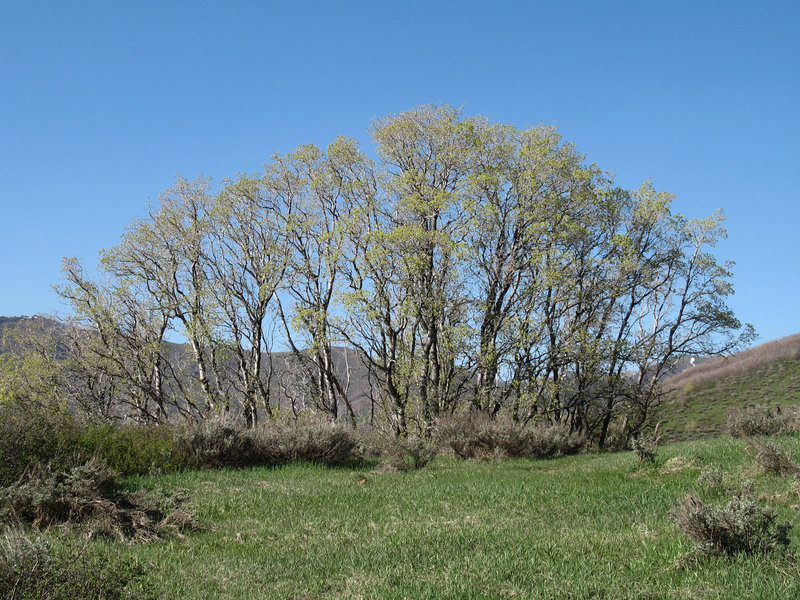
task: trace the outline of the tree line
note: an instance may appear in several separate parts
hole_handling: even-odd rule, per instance
[[[721,211],[705,218],[689,218],[671,211],[671,195],[646,182],[636,190],[624,190],[548,125],[521,129],[444,106],[426,106],[374,120],[371,129],[376,151],[373,159],[352,139],[339,137],[325,150],[309,144],[270,159],[261,175],[242,174],[214,186],[208,178],[178,179],[145,218],[132,222],[115,247],[102,251],[98,272],[88,273],[77,259],[65,259],[60,295],[69,302],[76,327],[68,342],[60,341],[61,364],[76,399],[92,413],[155,422],[178,418],[195,420],[228,411],[240,411],[249,426],[287,412],[282,399],[304,394],[306,408],[357,425],[346,375],[335,359],[336,348],[349,347],[367,367],[379,421],[397,434],[430,431],[439,416],[468,411],[507,416],[519,422],[556,421],[589,435],[601,448],[612,435],[637,435],[661,399],[660,382],[679,356],[728,352],[752,339],[752,329],[741,325],[725,302],[733,291],[731,263],[718,261],[711,249],[725,234]],[[293,380],[276,382],[271,361],[278,346],[293,356]],[[177,336],[187,341],[185,352],[165,342]]]

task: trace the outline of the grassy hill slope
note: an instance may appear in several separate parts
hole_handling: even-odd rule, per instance
[[[780,339],[765,343],[729,357],[721,357],[690,368],[666,382],[668,395],[658,414],[666,440],[672,441],[698,439],[724,434],[728,411],[733,408],[756,404],[790,405],[800,403],[800,333]]]

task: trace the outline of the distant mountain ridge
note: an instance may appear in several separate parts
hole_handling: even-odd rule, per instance
[[[9,335],[11,331],[21,327],[27,327],[40,326],[56,328],[65,326],[60,322],[53,318],[40,315],[32,316],[0,316],[0,355],[11,350],[14,342]]]
[[[664,383],[667,396],[656,417],[664,422],[662,430],[670,440],[694,439],[724,434],[727,413],[731,408],[751,403],[800,404],[800,333],[752,347],[733,355],[720,357],[681,357],[670,371]],[[348,396],[357,415],[367,416],[372,408],[372,397],[375,390],[371,388],[369,371],[358,350],[336,346],[333,350],[337,373],[343,376],[350,369]],[[12,327],[26,326],[67,327],[63,323],[46,316],[0,316],[0,354],[11,349],[12,342],[8,333]],[[265,355],[265,360],[271,360],[278,390],[291,387],[296,367],[296,359],[291,352],[275,352]],[[179,352],[190,352],[187,344],[169,343]],[[285,405],[289,400],[284,395],[278,394],[277,400]],[[340,414],[345,415],[344,407],[340,407]]]
[[[62,323],[50,317],[39,315],[32,316],[0,316],[0,354],[7,350],[5,344],[9,343],[5,339],[4,333],[10,327],[28,323],[34,324],[44,322],[50,324],[54,327],[64,326]],[[717,357],[683,356],[678,358],[675,364],[667,373],[669,377],[674,377],[709,361],[714,361]],[[291,355],[290,352],[281,351],[273,353],[273,357],[281,357],[285,355]],[[343,347],[337,347],[334,351],[344,352],[346,349]],[[347,349],[347,353],[359,353],[354,349]],[[179,343],[167,342],[179,346],[183,346]]]
[[[373,392],[370,387],[369,371],[365,365],[360,352],[351,348],[333,347],[332,352],[335,371],[340,379],[356,416],[370,415]],[[290,404],[283,390],[297,391],[296,375],[298,358],[289,351],[279,351],[264,354],[264,364],[271,364],[273,371],[272,375],[275,388],[272,392],[277,393],[275,400],[282,405]],[[11,351],[15,342],[10,334],[12,330],[39,327],[51,328],[55,329],[70,326],[48,316],[36,315],[34,316],[0,316],[0,354]],[[166,342],[172,352],[191,354],[189,343]],[[339,406],[340,415],[345,416],[346,406]]]

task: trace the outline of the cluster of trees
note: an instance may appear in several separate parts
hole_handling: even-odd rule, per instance
[[[184,416],[195,420],[230,409],[241,410],[249,425],[286,409],[281,400],[305,397],[305,406],[338,419],[358,420],[348,390],[347,371],[333,359],[337,348],[351,348],[369,371],[375,411],[398,434],[431,428],[438,416],[464,410],[509,414],[516,421],[558,420],[592,436],[602,447],[616,422],[634,434],[645,424],[660,396],[659,382],[680,355],[727,352],[750,338],[724,302],[732,292],[730,264],[719,262],[710,251],[725,234],[721,213],[695,220],[670,212],[671,194],[656,191],[649,182],[636,190],[624,190],[548,126],[520,129],[480,117],[466,117],[450,106],[427,106],[375,120],[371,129],[378,156],[372,160],[353,139],[339,138],[324,151],[311,144],[272,158],[261,175],[241,175],[214,188],[208,179],[178,180],[146,218],[132,223],[117,246],[102,252],[98,274],[87,273],[76,259],[66,260],[60,294],[70,302],[79,333],[60,349],[81,402],[95,412],[154,421]],[[271,360],[277,347],[293,356],[292,378],[275,381]],[[191,351],[179,351],[165,340],[184,338]]]

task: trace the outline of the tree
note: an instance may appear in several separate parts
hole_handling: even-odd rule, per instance
[[[107,422],[119,417],[116,407],[117,396],[114,387],[114,380],[85,362],[86,353],[81,350],[90,342],[91,336],[86,331],[46,317],[33,317],[3,329],[0,358],[0,406],[9,403],[19,403],[45,409],[62,409],[68,406],[76,407],[94,419]]]
[[[632,412],[631,434],[637,435],[662,397],[660,382],[679,356],[721,354],[739,350],[756,339],[752,325],[743,326],[724,301],[733,292],[731,262],[719,263],[710,250],[727,235],[723,226],[724,216],[721,210],[706,218],[687,219],[684,215],[670,213],[669,206],[672,198],[670,194],[656,192],[649,181],[633,194],[636,200],[632,232],[626,239],[638,242],[628,254],[628,261],[638,260],[641,268],[632,270],[625,291],[630,309],[620,324],[618,337],[627,341],[618,363],[636,365],[636,378],[624,382],[619,376],[614,379],[624,383],[622,396]],[[605,442],[613,409],[609,402],[605,409],[598,443],[602,447]]]
[[[660,382],[680,355],[729,352],[753,339],[725,304],[732,289],[730,263],[719,262],[710,251],[724,234],[721,212],[705,219],[690,219],[670,211],[671,196],[646,183],[636,191],[624,190],[548,125],[524,129],[463,114],[451,106],[425,106],[376,120],[371,130],[379,158],[371,161],[352,139],[339,138],[324,151],[311,144],[271,159],[263,176],[242,175],[213,191],[208,179],[178,180],[148,217],[132,224],[119,245],[103,253],[99,278],[86,275],[76,261],[67,261],[62,295],[71,301],[76,317],[93,332],[74,347],[84,371],[103,375],[97,388],[141,419],[201,418],[220,410],[241,410],[249,426],[275,414],[278,401],[288,402],[295,417],[312,408],[335,421],[345,415],[355,426],[357,419],[348,388],[349,368],[337,364],[337,356],[358,356],[368,367],[373,403],[396,434],[430,433],[440,415],[468,409],[494,415],[507,411],[518,422],[547,420],[565,423],[605,446],[613,432],[637,436],[661,399]],[[291,353],[291,360],[272,360],[273,342],[281,341]],[[183,335],[191,351],[177,351],[166,340]]]
[[[237,364],[238,383],[237,388],[242,405],[246,424],[251,427],[257,424],[259,408],[263,408],[269,417],[273,411],[270,388],[271,368],[265,369],[263,361],[265,351],[271,351],[269,325],[266,321],[271,304],[277,303],[277,293],[283,283],[288,263],[288,236],[276,219],[282,208],[278,199],[259,179],[242,175],[237,181],[228,183],[216,197],[211,217],[210,252],[209,269],[215,303],[220,309],[219,322]]]
[[[601,193],[604,181],[597,169],[583,165],[584,158],[569,144],[563,144],[555,128],[540,126],[521,131],[507,125],[482,122],[479,127],[480,137],[471,173],[470,199],[471,223],[468,245],[470,271],[474,282],[471,300],[474,326],[477,333],[474,367],[476,389],[472,405],[478,410],[495,414],[511,396],[515,396],[518,416],[520,396],[531,392],[521,388],[521,381],[541,382],[551,375],[558,381],[559,352],[549,352],[549,360],[542,360],[543,350],[559,348],[557,311],[571,296],[563,294],[563,285],[573,280],[565,275],[572,262],[568,255],[569,241],[582,226],[588,233],[590,224],[581,210]],[[499,380],[502,369],[512,383],[508,385]],[[534,397],[541,397],[544,389],[540,386]]]
[[[356,417],[344,386],[336,369],[333,355],[335,339],[331,321],[340,283],[347,222],[345,197],[349,192],[355,167],[365,160],[353,140],[339,138],[324,155],[317,146],[307,145],[284,157],[276,156],[268,169],[264,181],[283,200],[284,211],[274,213],[283,223],[288,242],[289,274],[284,288],[292,303],[290,311],[284,311],[279,298],[278,307],[285,336],[296,359],[307,367],[313,385],[312,402],[333,420],[338,420],[340,402],[344,404],[352,425],[356,427]],[[305,348],[299,348],[300,339]]]
[[[388,238],[394,246],[394,257],[402,267],[400,285],[404,287],[419,348],[418,392],[422,418],[428,431],[441,411],[452,411],[458,400],[456,389],[458,336],[465,317],[466,300],[460,292],[464,289],[460,246],[465,242],[470,225],[463,201],[472,149],[475,144],[473,119],[460,119],[460,111],[446,106],[428,106],[378,120],[373,124],[372,133],[387,170],[385,214],[389,225]]]

